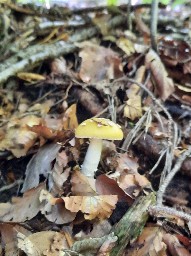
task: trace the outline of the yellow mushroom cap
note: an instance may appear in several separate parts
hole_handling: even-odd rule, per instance
[[[116,140],[122,140],[123,138],[123,133],[120,126],[111,121],[111,120],[103,118],[91,118],[93,119],[88,119],[83,122],[76,128],[75,132],[75,136],[78,138],[93,138],[97,139]]]

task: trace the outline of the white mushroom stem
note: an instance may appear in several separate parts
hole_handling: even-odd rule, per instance
[[[93,178],[95,173],[97,170],[98,165],[100,160],[102,148],[102,139],[91,139],[90,142],[85,158],[83,163],[81,167],[81,171],[85,176]]]

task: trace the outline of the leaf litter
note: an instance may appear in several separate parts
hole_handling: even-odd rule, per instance
[[[0,184],[2,193],[0,207],[0,228],[1,238],[0,251],[1,255],[48,255],[52,256],[67,255],[173,255],[190,255],[190,224],[191,218],[189,181],[191,164],[190,151],[191,137],[190,118],[191,114],[190,53],[191,49],[188,30],[190,21],[185,22],[187,18],[180,14],[185,11],[185,5],[181,6],[178,18],[173,14],[172,30],[176,30],[179,40],[171,33],[165,36],[167,25],[164,20],[169,18],[167,9],[160,6],[158,37],[158,53],[151,49],[149,40],[151,33],[147,19],[148,9],[143,5],[132,7],[131,12],[135,14],[132,31],[127,30],[125,13],[127,6],[120,6],[113,10],[107,7],[71,10],[67,8],[52,6],[49,10],[41,6],[23,5],[8,1],[0,3],[3,13],[2,18],[5,22],[1,38],[0,91],[0,137],[1,177]],[[77,125],[92,116],[108,118],[120,125],[124,133],[124,139],[120,142],[105,141],[99,166],[94,178],[89,178],[83,175],[80,170],[89,143],[88,139],[76,139],[74,135]],[[182,35],[181,27],[185,29],[186,37]],[[170,173],[177,175],[168,181]],[[38,228],[36,223],[41,223]]]

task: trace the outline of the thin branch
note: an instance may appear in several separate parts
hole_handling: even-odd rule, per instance
[[[0,192],[3,192],[12,188],[16,186],[18,186],[22,184],[23,184],[24,181],[22,180],[17,180],[13,183],[8,185],[6,185],[0,188]]]
[[[151,35],[151,45],[153,50],[157,52],[157,31],[158,15],[158,5],[159,1],[157,0],[152,0],[151,13],[150,29]]]
[[[173,208],[162,206],[153,206],[149,207],[149,213],[153,216],[162,216],[166,217],[167,216],[178,217],[190,222],[191,220],[191,215],[183,212],[181,211],[179,211]]]
[[[183,162],[187,157],[191,155],[191,146],[189,146],[187,150],[183,153],[182,154],[177,160],[174,166],[174,167],[168,174],[165,178],[163,183],[161,184],[157,193],[157,203],[160,207],[161,204],[162,206],[163,196],[165,192],[167,187],[172,180],[175,175],[179,170],[180,169]]]

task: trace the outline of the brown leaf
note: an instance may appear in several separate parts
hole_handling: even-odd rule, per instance
[[[63,191],[63,186],[64,182],[68,179],[71,169],[70,167],[67,167],[68,161],[68,156],[67,156],[65,151],[61,151],[63,152],[58,153],[56,157],[56,161],[52,170],[49,176],[49,189],[50,189],[52,194],[55,195],[62,195]]]
[[[117,182],[113,179],[111,179],[105,175],[99,175],[96,180],[96,190],[99,195],[117,195],[119,199],[119,201],[125,201],[131,204],[133,200],[127,195],[125,193],[119,186]]]
[[[190,252],[184,247],[174,235],[168,234],[166,234],[163,236],[163,240],[167,246],[168,250],[170,251],[171,255],[182,256],[190,256]]]
[[[79,75],[83,82],[88,83],[95,83],[105,79],[107,80],[109,79],[113,79],[121,77],[123,75],[122,68],[122,64],[120,59],[117,54],[110,49],[100,46],[97,45],[90,42],[84,42],[80,44],[78,44],[79,47],[83,47],[84,48],[80,51],[79,55],[82,59],[81,67]]]
[[[30,191],[25,192],[22,198],[17,197],[13,197],[12,199],[12,203],[1,203],[0,206],[0,220],[6,222],[4,221],[23,222],[29,220],[36,216],[39,211],[40,211],[41,205],[39,198],[41,191],[45,188],[45,184],[41,183],[37,188],[29,190]]]
[[[55,232],[56,231],[42,231],[26,236],[20,233],[19,232],[17,236],[18,238],[18,246],[21,250],[25,252],[27,256],[39,256],[44,255],[51,256],[55,256],[59,255],[59,252],[65,249],[69,249],[69,247],[65,238],[63,234]],[[59,247],[55,249],[53,245],[54,245],[55,238],[57,239],[59,238],[62,242],[62,243]]]
[[[76,213],[70,212],[72,211],[67,210],[62,199],[58,198],[54,198],[49,192],[44,189],[41,192],[39,199],[43,206],[41,208],[41,213],[50,221],[57,224],[63,224],[68,223],[74,220],[76,216]]]
[[[76,212],[76,213],[80,211],[85,214],[84,215],[85,219],[91,220],[97,217],[97,218],[102,219],[109,218],[112,213],[113,209],[115,209],[115,206],[118,200],[117,196],[115,195],[105,195],[103,196],[93,196],[95,197],[87,196],[79,196],[63,197],[62,199],[64,200],[66,208],[72,212]]]
[[[76,113],[76,104],[71,105],[69,108],[68,108],[64,114],[63,119],[63,128],[66,130],[71,130],[69,129],[74,130],[78,125],[78,123]]]
[[[35,132],[30,131],[29,127],[36,125],[40,123],[41,119],[35,116],[30,115],[20,119],[16,119],[16,118],[9,121],[8,126],[7,124],[4,128],[6,131],[4,138],[0,141],[0,150],[8,150],[10,151],[17,157],[25,156],[27,152],[34,144],[37,138],[37,134],[33,133]]]
[[[162,100],[166,100],[174,91],[174,84],[171,78],[169,78],[165,68],[158,55],[151,49],[150,49],[145,58],[146,66],[146,67],[150,69],[154,80],[157,91]]]
[[[72,188],[71,190],[73,195],[84,196],[96,195],[95,183],[95,179],[91,178],[88,178],[79,171],[74,171],[76,172],[73,172],[71,180]]]
[[[125,154],[120,154],[118,160],[117,158],[118,166],[116,170],[116,172],[122,173],[125,169],[125,171],[129,171],[131,173],[137,173],[137,171],[139,166],[136,159],[135,159],[131,157],[129,157],[127,153],[123,153]]]
[[[2,223],[0,224],[0,228],[1,240],[2,248],[4,251],[6,256],[17,256],[18,254],[17,240],[17,236],[18,232],[19,232],[25,235],[29,235],[32,233],[21,226],[20,226],[16,224],[12,224]],[[4,253],[0,254],[3,255],[3,254]]]
[[[146,227],[141,234],[135,243],[136,247],[134,245],[134,249],[127,253],[127,256],[143,256],[154,255],[167,256],[166,250],[166,246],[165,245],[162,241],[162,233],[160,228],[156,227]]]
[[[141,97],[140,95],[134,95],[133,97],[129,98],[130,99],[126,101],[126,104],[124,108],[124,116],[130,118],[128,119],[135,120],[137,118],[141,117],[142,115]]]

